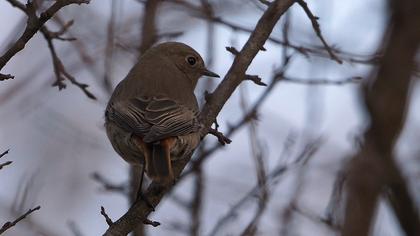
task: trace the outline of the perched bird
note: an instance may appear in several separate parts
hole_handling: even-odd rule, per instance
[[[198,132],[201,126],[198,120],[199,107],[194,92],[198,79],[202,76],[219,77],[216,73],[212,72],[205,67],[202,57],[192,48],[182,43],[176,42],[166,42],[158,45],[150,49],[141,56],[138,62],[121,82],[116,87],[110,99],[105,112],[105,124],[107,135],[115,151],[125,160],[133,165],[141,165],[146,173],[152,180],[167,183],[174,179],[171,161],[191,151],[198,145],[200,138]]]

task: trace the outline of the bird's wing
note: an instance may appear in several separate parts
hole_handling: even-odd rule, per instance
[[[107,118],[113,121],[122,128],[135,134],[142,136],[145,142],[153,142],[167,137],[184,135],[198,131],[202,127],[198,121],[196,112],[177,102],[168,98],[162,97],[140,97],[124,101],[110,104],[107,109],[106,114]]]

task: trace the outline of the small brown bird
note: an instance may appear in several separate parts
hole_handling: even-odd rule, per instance
[[[167,183],[174,179],[171,161],[183,156],[183,154],[190,152],[198,145],[200,138],[198,132],[201,126],[198,120],[198,104],[194,92],[198,79],[202,76],[219,77],[217,74],[206,69],[202,58],[194,49],[182,43],[174,42],[167,42],[155,46],[142,55],[138,62],[127,75],[116,87],[110,99],[105,112],[105,125],[108,137],[115,151],[125,160],[133,165],[140,165],[146,173],[152,180]]]

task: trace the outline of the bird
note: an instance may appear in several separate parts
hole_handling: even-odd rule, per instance
[[[156,45],[145,52],[123,80],[117,85],[112,94],[105,110],[105,127],[107,135],[115,151],[126,161],[132,165],[142,167],[142,181],[144,173],[153,181],[164,184],[175,181],[172,166],[172,162],[193,151],[201,141],[199,132],[202,127],[198,119],[199,109],[197,99],[194,93],[199,78],[203,76],[214,77],[221,77],[208,69],[199,53],[186,44],[178,42],[167,42]]]

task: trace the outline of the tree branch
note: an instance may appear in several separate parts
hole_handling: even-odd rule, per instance
[[[337,63],[341,64],[343,63],[342,60],[337,57],[322,35],[319,23],[318,24],[318,20],[319,18],[313,15],[313,14],[310,10],[307,4],[304,0],[297,0],[297,2],[304,10],[307,15],[311,21],[313,27],[318,37],[321,41],[331,58],[331,59],[336,61]]]
[[[386,185],[392,192],[389,198],[402,228],[407,235],[420,235],[420,220],[416,205],[409,193],[407,185],[393,159],[393,151],[398,137],[405,122],[405,117],[409,103],[411,78],[415,64],[416,54],[420,46],[420,15],[415,13],[420,9],[420,2],[416,0],[407,0],[397,1],[390,1],[390,21],[388,25],[388,30],[384,36],[385,45],[384,55],[378,70],[375,74],[377,78],[372,78],[373,83],[364,92],[364,98],[368,114],[371,122],[365,136],[365,142],[360,152],[350,162],[348,166],[346,209],[344,224],[341,232],[343,236],[368,235],[374,219],[378,197]]]
[[[45,11],[41,13],[39,17],[36,14],[36,8],[34,4],[28,1],[26,6],[19,2],[14,0],[7,0],[12,6],[16,7],[25,13],[28,17],[26,29],[22,35],[15,43],[0,59],[0,70],[4,67],[7,62],[17,53],[24,48],[27,42],[34,36],[37,31],[41,31],[41,32],[46,40],[52,57],[54,70],[56,76],[56,80],[53,84],[53,86],[57,86],[60,90],[66,87],[63,81],[67,79],[73,84],[80,88],[86,95],[88,97],[95,100],[97,98],[87,89],[88,85],[77,81],[74,77],[67,72],[61,60],[57,55],[53,41],[55,39],[66,41],[72,41],[76,39],[72,37],[68,38],[61,37],[72,26],[73,20],[63,24],[62,27],[59,31],[55,32],[50,31],[44,24],[56,13],[63,7],[72,4],[76,4],[89,3],[90,0],[65,0],[57,1],[49,8]],[[13,78],[10,74],[5,76]],[[0,81],[3,76],[0,73]]]
[[[33,212],[38,210],[42,207],[38,206],[36,208],[30,209],[25,213],[13,221],[11,222],[6,222],[0,229],[0,235],[6,231],[7,230],[16,225],[17,223],[25,218]]]
[[[256,55],[260,50],[269,36],[277,22],[283,14],[295,2],[292,0],[278,0],[273,2],[260,19],[254,31],[243,48],[235,59],[233,64],[222,82],[215,91],[213,100],[205,104],[200,116],[201,123],[205,125],[200,134],[204,137],[208,132],[212,124],[225,103],[245,77],[246,70]],[[111,225],[104,235],[109,236],[120,236],[127,235],[139,223],[144,221],[151,210],[144,201],[137,201],[122,217]],[[152,205],[156,206],[167,192],[171,189],[171,186],[160,185],[156,183],[152,183],[148,188],[144,195]],[[174,175],[178,177],[191,157],[191,153],[185,158],[180,160],[174,164]]]
[[[23,11],[28,15],[28,19],[26,27],[23,33],[19,38],[0,58],[0,70],[4,67],[11,58],[24,48],[26,44],[41,28],[52,16],[62,8],[68,5],[72,4],[76,4],[89,3],[89,0],[65,0],[55,1],[55,3],[46,10],[40,14],[40,17],[37,17],[34,11],[31,10],[33,3],[29,2],[25,5],[15,0],[7,0],[11,5],[18,8]]]

